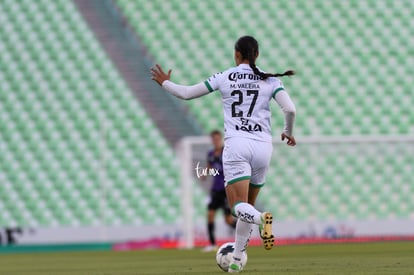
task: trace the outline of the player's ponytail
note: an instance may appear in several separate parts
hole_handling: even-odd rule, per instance
[[[291,76],[296,73],[292,70],[288,70],[283,73],[276,73],[274,74],[261,72],[254,63],[259,51],[259,48],[257,40],[251,36],[244,36],[239,38],[235,45],[235,50],[241,53],[243,59],[248,60],[249,65],[255,74],[260,76],[262,80],[263,79],[267,79],[269,77],[274,77]]]

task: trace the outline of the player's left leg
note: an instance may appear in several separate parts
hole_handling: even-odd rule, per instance
[[[240,262],[243,254],[246,250],[252,231],[252,227],[254,223],[262,226],[264,218],[269,214],[267,212],[261,213],[255,209],[251,202],[254,203],[259,192],[260,188],[255,188],[253,193],[249,195],[251,187],[249,187],[250,183],[247,179],[236,183],[238,186],[234,188],[227,186],[229,202],[233,205],[233,212],[238,218],[236,227],[235,248],[232,261],[230,264],[228,272],[233,273],[240,272],[243,268]],[[237,197],[237,203],[235,203],[236,200],[234,194],[237,194],[238,190],[240,192]],[[243,191],[247,189],[247,193]]]
[[[227,225],[228,225],[234,229],[236,228],[237,221],[238,220],[234,218],[231,212],[225,191],[222,194],[221,208],[223,209],[224,217],[224,219]]]
[[[237,221],[236,230],[234,257],[236,260],[241,258],[243,253],[246,251],[251,235],[252,231],[253,223],[250,223],[245,220],[239,218]],[[253,207],[256,201],[256,199],[260,191],[260,187],[256,187],[249,184],[248,193],[248,204]],[[259,227],[264,227],[266,217],[270,216],[271,218],[271,213],[267,212],[261,213],[256,210],[258,214],[260,221]],[[264,239],[265,249],[270,249],[273,245],[273,240]],[[229,272],[238,272],[241,270],[235,270]],[[237,268],[237,261],[235,261],[235,268]],[[270,243],[267,245],[268,241]],[[271,226],[270,231],[271,233]]]
[[[254,217],[257,217],[256,221],[260,219],[260,213],[253,207],[250,208],[248,202],[247,204],[248,199],[249,179],[245,179],[236,182],[226,187],[227,198],[232,209],[233,215],[238,218],[237,221],[235,233],[235,248],[233,256],[233,260],[230,262],[228,273],[235,273],[240,272],[243,268],[241,261],[242,255],[246,248],[249,240],[252,229],[252,222],[254,222]],[[248,221],[244,220],[247,216]]]
[[[248,203],[249,186],[252,174],[252,168],[251,163],[252,155],[256,153],[253,147],[255,142],[248,139],[240,138],[231,138],[226,140],[223,155],[223,162],[224,174],[226,182],[226,193],[228,202],[233,214],[238,220],[236,225],[235,248],[232,261],[230,264],[228,272],[234,273],[239,272],[243,269],[241,258],[249,240],[252,229],[252,224],[260,225],[262,222],[262,214],[252,205]]]
[[[234,218],[231,214],[230,209],[228,213],[226,213],[227,211],[225,210],[225,214],[224,217],[226,224],[230,226],[230,227],[234,229],[236,228],[237,220],[238,219],[234,219]]]

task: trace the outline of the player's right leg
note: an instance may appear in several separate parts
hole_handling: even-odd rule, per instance
[[[267,250],[273,249],[272,248],[274,244],[274,237],[272,229],[273,218],[272,213],[268,212],[263,212],[261,217],[262,221],[263,222],[259,225],[259,229],[260,235],[263,241],[264,248]],[[255,205],[256,200],[257,196],[260,191],[261,185],[260,187],[250,184],[248,196],[248,201],[251,205]]]
[[[262,213],[255,209],[254,206],[248,203],[248,198],[250,179],[244,179],[230,185],[227,185],[226,190],[227,197],[232,211],[233,216],[234,216],[240,220],[250,224],[255,224],[259,225],[262,223],[261,219]]]
[[[261,142],[257,141],[249,144],[253,147],[252,151],[256,152],[252,157],[251,164],[252,168],[252,172],[249,189],[248,201],[251,205],[255,205],[255,202],[258,195],[265,182],[266,173],[270,164],[273,148],[272,144],[267,142]],[[259,226],[260,235],[263,241],[264,249],[269,250],[273,248],[274,242],[274,237],[272,229],[273,218],[272,213],[268,212],[263,212],[261,218],[262,222]]]

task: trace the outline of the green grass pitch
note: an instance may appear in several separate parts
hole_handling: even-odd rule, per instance
[[[50,274],[57,275],[71,274],[82,275],[124,275],[147,274],[225,274],[216,266],[214,253],[203,253],[198,250],[146,250],[142,251],[116,252],[111,251],[91,252],[30,253],[4,254],[0,255],[0,275],[46,275]],[[387,243],[334,244],[324,245],[309,245],[279,246],[270,251],[266,251],[261,247],[249,247],[248,252],[249,259],[245,269],[242,274],[392,274],[414,274],[414,242],[391,242]]]

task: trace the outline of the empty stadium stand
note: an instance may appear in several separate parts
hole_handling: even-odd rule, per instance
[[[180,199],[178,164],[173,150],[123,79],[72,2],[64,0],[2,0],[0,4],[0,182],[0,226],[71,226],[179,223]],[[410,1],[350,1],[332,2],[320,0],[306,1],[246,1],[114,0],[108,2],[118,6],[153,58],[164,66],[173,68],[173,79],[184,84],[193,84],[233,65],[233,44],[238,37],[247,33],[256,36],[261,45],[260,67],[270,71],[282,71],[288,68],[297,69],[298,76],[283,80],[298,107],[297,136],[376,135],[414,135],[413,97],[410,89],[414,72],[413,49],[410,45],[413,34],[413,12]],[[304,144],[291,151],[283,147],[276,149],[267,180],[269,191],[260,196],[263,202],[279,220],[332,219],[403,218],[412,217],[414,210],[412,175],[412,149],[404,143],[392,145],[378,142],[371,145],[327,145],[323,148]],[[199,99],[185,103],[206,132],[223,126],[219,92]],[[205,207],[202,190],[195,187],[195,214],[204,219]],[[281,126],[281,116],[276,103],[272,111],[276,128]]]
[[[304,1],[208,1],[116,0],[156,61],[173,70],[173,80],[185,84],[198,83],[213,74],[234,65],[232,58],[234,43],[240,35],[251,34],[258,39],[261,49],[258,65],[267,71],[282,72],[289,67],[298,71],[298,75],[293,78],[282,78],[299,108],[296,135],[341,135],[404,134],[414,133],[414,117],[410,109],[414,102],[411,92],[411,77],[414,72],[413,58],[406,58],[414,54],[411,44],[413,11],[410,1],[379,1],[375,0],[328,2],[322,0]],[[216,93],[187,103],[206,130],[222,127],[220,95]],[[276,106],[273,111],[275,125],[280,126],[280,113]]]
[[[193,84],[201,81],[213,74],[234,65],[232,60],[234,43],[239,36],[247,34],[255,35],[261,45],[261,50],[258,65],[265,70],[281,72],[289,68],[297,70],[299,74],[292,78],[282,78],[297,106],[298,116],[295,132],[299,140],[302,136],[375,135],[402,135],[414,133],[414,114],[410,111],[413,104],[411,81],[414,70],[414,59],[406,58],[414,54],[411,44],[413,10],[409,1],[378,1],[374,0],[330,2],[321,0],[305,1],[208,1],[116,0],[128,20],[157,62],[173,70],[173,80],[183,84]],[[409,217],[414,209],[413,203],[405,195],[410,189],[410,164],[412,160],[410,149],[404,150],[404,143],[393,146],[379,143],[372,145],[343,145],[342,151],[337,145],[299,145],[294,151],[277,147],[267,179],[270,191],[261,195],[265,205],[275,212],[278,219],[289,220],[351,218],[355,219]],[[219,93],[215,93],[187,103],[206,131],[222,127],[222,113]],[[282,119],[277,104],[272,110],[275,129],[281,128]]]
[[[0,2],[0,52],[0,221],[0,225],[15,226],[107,225],[153,223],[172,223],[176,221],[179,201],[177,187],[178,183],[174,153],[113,66],[103,50],[71,1],[25,0],[20,1],[6,0]]]

